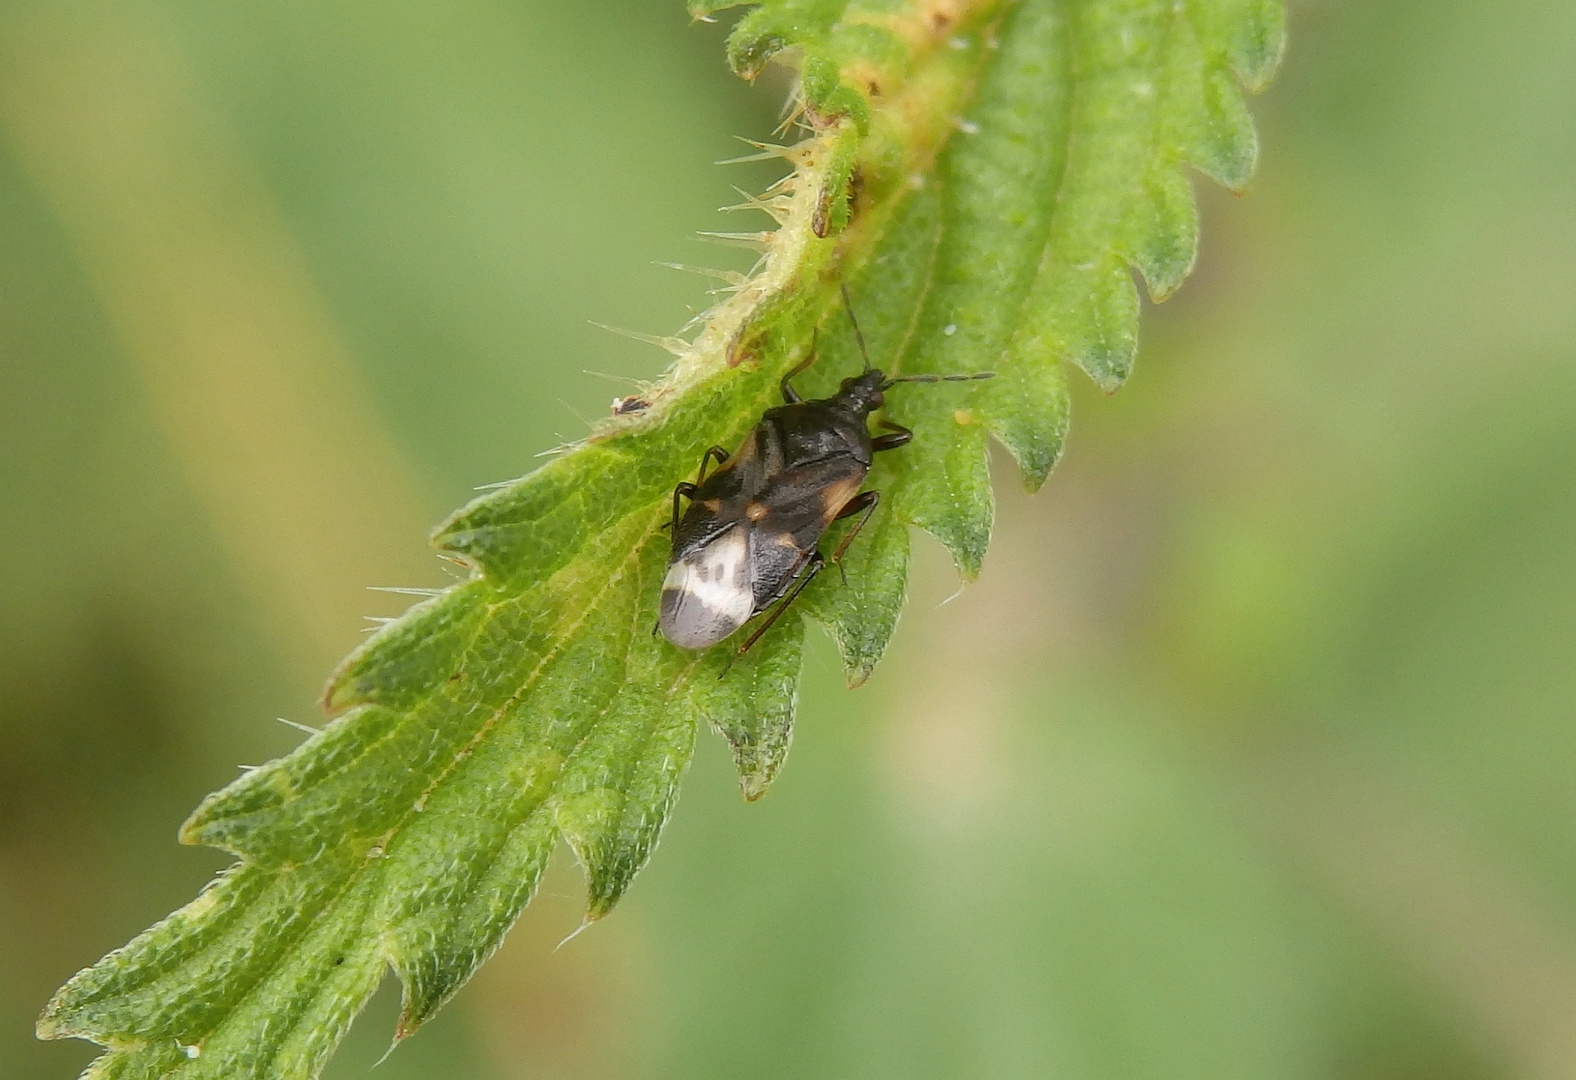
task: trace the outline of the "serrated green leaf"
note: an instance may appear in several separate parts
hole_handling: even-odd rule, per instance
[[[763,795],[784,762],[791,740],[801,663],[804,628],[802,620],[790,619],[745,656],[736,658],[727,650],[712,650],[691,684],[687,707],[716,730],[730,743],[745,798],[753,801]]]
[[[434,544],[473,575],[382,629],[338,669],[323,697],[335,719],[290,755],[250,772],[201,804],[181,838],[226,849],[241,860],[191,904],[67,983],[39,1021],[41,1037],[87,1037],[110,1048],[91,1071],[99,1077],[313,1077],[389,966],[406,988],[398,1037],[418,1029],[496,947],[533,892],[558,841],[568,842],[586,869],[590,921],[610,912],[654,850],[703,721],[729,740],[746,797],[759,798],[782,767],[791,740],[805,616],[830,630],[852,685],[868,678],[896,627],[906,587],[910,524],[946,543],[965,578],[980,572],[991,530],[988,436],[1009,448],[1031,488],[1043,481],[1059,454],[1068,421],[1063,359],[1113,391],[1130,372],[1137,339],[1135,269],[1158,300],[1180,285],[1195,257],[1198,224],[1185,164],[1237,189],[1247,182],[1257,147],[1238,84],[1262,86],[1281,52],[1280,5],[1262,0],[774,0],[751,6],[729,36],[729,63],[749,78],[775,57],[797,66],[803,141],[778,151],[792,172],[758,201],[774,220],[754,274],[704,317],[692,341],[667,340],[679,358],[643,412],[614,417],[542,469],[475,500],[435,532]],[[672,490],[711,444],[735,446],[777,396],[777,380],[818,342],[819,363],[800,378],[802,391],[825,394],[862,362],[839,297],[846,282],[875,363],[892,374],[995,372],[991,381],[892,389],[884,417],[914,431],[911,445],[880,457],[868,483],[882,500],[838,568],[829,568],[750,654],[733,661],[731,642],[697,656],[653,634]],[[737,5],[694,0],[697,17]],[[828,549],[854,525],[836,525]]]

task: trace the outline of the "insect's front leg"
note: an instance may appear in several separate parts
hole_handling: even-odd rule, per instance
[[[808,356],[785,375],[780,382],[780,389],[785,402],[791,404],[801,402],[803,398],[791,387],[791,379],[805,370],[814,363],[817,357],[816,343],[818,338],[818,327],[813,330],[811,347]]]
[[[879,436],[871,441],[872,450],[878,452],[898,448],[910,442],[913,434],[911,430],[885,419],[878,420],[878,426],[888,430],[890,434]]]

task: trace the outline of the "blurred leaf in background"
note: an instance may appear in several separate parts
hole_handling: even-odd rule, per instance
[[[1266,155],[1249,199],[1208,192],[1198,275],[1176,302],[1148,314],[1138,372],[1120,396],[1078,401],[1067,461],[1035,499],[1005,495],[982,580],[958,597],[944,555],[919,542],[914,602],[887,663],[863,691],[842,691],[829,647],[811,656],[793,765],[759,806],[741,803],[723,747],[705,739],[662,852],[613,918],[552,953],[580,916],[577,872],[563,865],[502,951],[446,1013],[378,1068],[380,1077],[788,1076],[1554,1078],[1576,1069],[1576,405],[1576,221],[1569,178],[1576,170],[1576,9],[1555,0],[1370,4],[1293,3],[1293,51],[1258,113]],[[718,29],[688,26],[678,4],[614,3],[583,11],[530,2],[404,6],[15,0],[0,9],[0,885],[0,1075],[70,1076],[93,1048],[31,1040],[35,1012],[63,978],[189,897],[223,857],[174,845],[173,830],[205,791],[292,745],[324,672],[355,640],[355,615],[390,613],[363,585],[441,582],[423,528],[478,484],[515,475],[620,390],[581,369],[650,376],[664,360],[585,325],[587,318],[666,332],[702,301],[695,283],[646,264],[718,258],[685,238],[758,178],[705,165],[772,127],[780,88],[744,92],[725,71]],[[363,1076],[392,1030],[392,1003],[363,1019],[330,1075]]]

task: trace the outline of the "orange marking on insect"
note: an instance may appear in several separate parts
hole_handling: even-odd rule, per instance
[[[825,486],[820,494],[823,505],[823,512],[827,519],[831,519],[856,495],[861,484],[861,478],[851,478]]]

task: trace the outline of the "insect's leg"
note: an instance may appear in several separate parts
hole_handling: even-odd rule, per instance
[[[681,482],[674,488],[672,517],[671,522],[664,526],[676,530],[680,519],[679,501],[681,497],[691,499],[697,494],[700,484],[704,482],[708,463],[713,459],[720,465],[726,462],[730,455],[723,448],[713,445],[703,455],[696,483]]]
[[[839,543],[832,556],[832,562],[837,565],[842,576],[843,584],[847,584],[846,572],[841,564],[844,553],[874,512],[879,502],[880,496],[878,491],[868,491],[860,494],[846,503],[833,520],[838,520],[858,514],[862,514]]]
[[[676,531],[680,518],[680,497],[692,499],[698,490],[697,485],[686,482],[681,482],[674,488],[672,503],[672,517],[668,527]]]
[[[713,445],[703,454],[695,487],[704,482],[708,464],[713,458],[718,466],[723,465],[729,458],[729,452],[719,446]]]
[[[792,587],[782,599],[770,611],[762,622],[751,634],[730,659],[719,677],[725,675],[732,662],[751,648],[770,628],[823,567],[825,561],[820,552],[816,551],[801,569]]]
[[[780,383],[780,387],[785,403],[798,403],[804,399],[792,388],[790,380],[813,364],[817,358],[816,344],[818,337],[818,327],[813,330],[811,349],[806,358],[797,365],[783,377]]]
[[[878,425],[892,433],[880,436],[872,440],[872,450],[878,452],[897,448],[910,442],[912,438],[912,431],[902,426],[885,419],[878,420]]]

